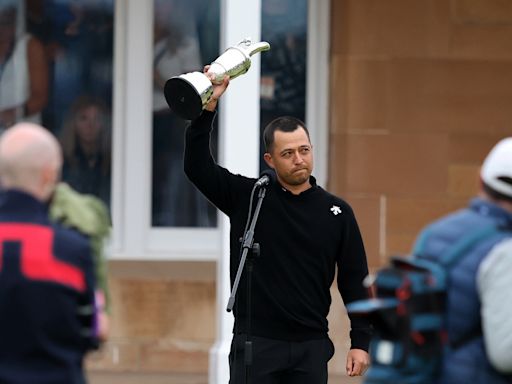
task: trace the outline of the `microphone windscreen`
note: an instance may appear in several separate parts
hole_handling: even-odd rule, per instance
[[[260,175],[260,178],[266,176],[269,178],[269,184],[273,184],[276,180],[277,179],[275,171],[272,169],[265,169],[267,170],[263,170]]]

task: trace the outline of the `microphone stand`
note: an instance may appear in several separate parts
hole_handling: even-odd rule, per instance
[[[252,284],[253,260],[255,256],[259,256],[259,244],[254,242],[254,231],[258,218],[262,203],[266,193],[266,189],[263,185],[259,190],[257,204],[249,227],[242,239],[242,254],[237,272],[230,297],[228,301],[227,312],[231,312],[235,302],[235,298],[242,273],[245,265],[247,274],[246,278],[247,290],[246,310],[247,314],[247,322],[246,327],[247,337],[244,348],[245,378],[246,384],[250,384],[250,370],[252,363],[252,355],[251,324],[252,308],[251,298],[252,294],[251,290]],[[250,249],[254,257],[247,257]]]

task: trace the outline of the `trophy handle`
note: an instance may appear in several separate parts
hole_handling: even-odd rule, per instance
[[[270,44],[267,42],[252,43],[250,38],[247,38],[238,43],[238,46],[242,49],[247,53],[249,57],[252,56],[257,53],[264,51],[266,51],[270,49]],[[242,47],[242,45],[244,46],[246,47]]]

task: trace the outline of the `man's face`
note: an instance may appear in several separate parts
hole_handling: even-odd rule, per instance
[[[273,147],[269,153],[265,153],[264,158],[268,165],[275,170],[279,181],[285,187],[292,190],[304,185],[309,185],[309,178],[312,172],[313,164],[312,146],[304,129],[300,127],[292,132],[275,131],[274,136],[274,143]]]

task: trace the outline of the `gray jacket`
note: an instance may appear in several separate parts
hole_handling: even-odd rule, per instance
[[[477,277],[477,286],[481,304],[481,315],[485,346],[489,360],[496,370],[503,373],[512,373],[512,304],[512,285],[510,279],[512,272],[512,239],[507,239],[497,244],[480,265]]]

